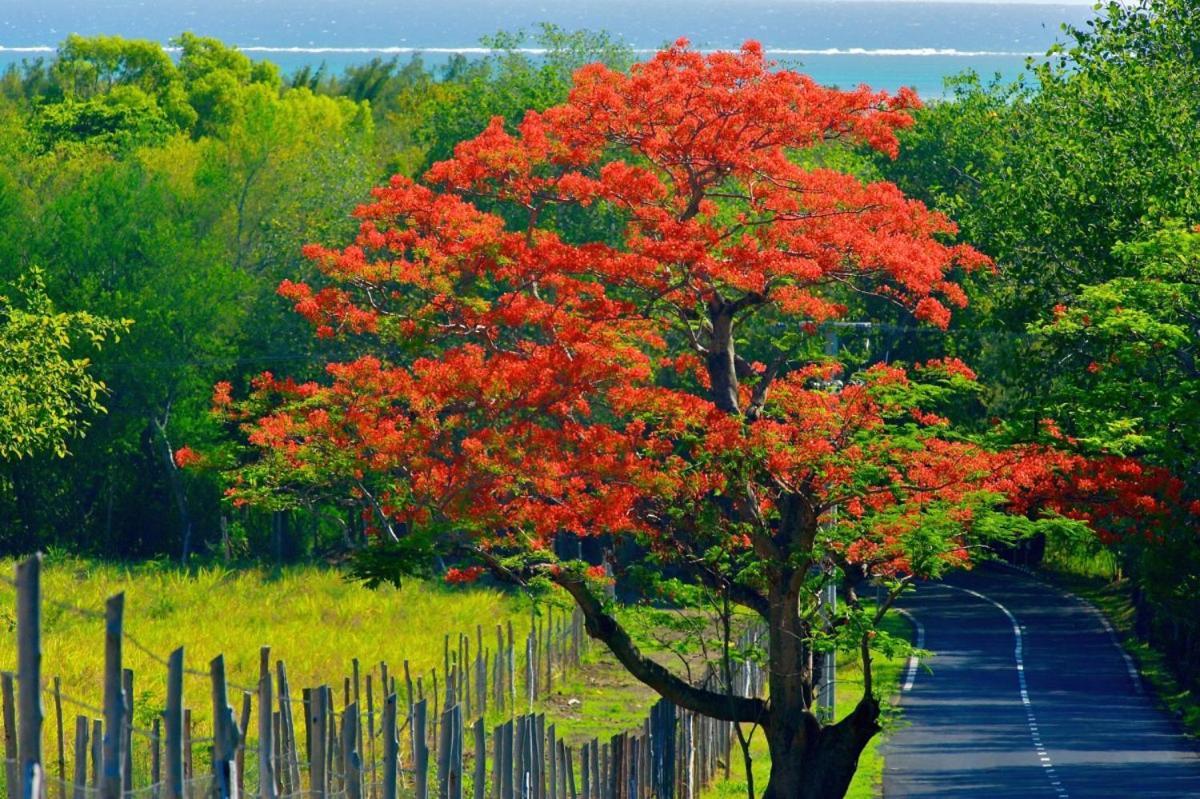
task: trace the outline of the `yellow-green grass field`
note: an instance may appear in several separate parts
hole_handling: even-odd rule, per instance
[[[191,710],[195,737],[211,736],[210,659],[222,653],[231,687],[230,703],[240,708],[240,687],[253,687],[258,677],[260,646],[270,645],[272,661],[286,661],[298,734],[304,739],[299,713],[301,689],[329,683],[340,707],[342,680],[351,673],[353,657],[378,680],[380,660],[402,679],[405,659],[414,677],[425,675],[427,694],[431,670],[442,671],[444,635],[466,633],[474,640],[476,625],[483,624],[485,647],[494,647],[496,625],[512,622],[517,643],[518,712],[541,711],[570,745],[640,727],[658,696],[631,678],[601,646],[592,646],[582,669],[556,676],[552,692],[531,708],[523,697],[523,640],[530,627],[531,602],[520,595],[484,587],[451,587],[438,582],[410,581],[399,589],[387,587],[372,590],[346,580],[338,570],[308,566],[271,571],[210,567],[186,571],[162,564],[122,565],[58,558],[43,568],[43,680],[49,686],[57,676],[62,682],[67,781],[73,772],[72,741],[76,714],[96,718],[103,698],[104,626],[101,615],[106,597],[124,591],[126,633],[163,661],[176,646],[185,646],[186,666],[201,673],[185,677],[185,703]],[[134,670],[134,725],[148,730],[165,705],[166,666],[127,640],[123,665]],[[0,670],[15,670],[15,593],[7,583],[0,583]],[[864,754],[850,796],[872,797],[883,770],[876,739]],[[850,654],[839,665],[839,716],[854,707],[859,668]],[[714,785],[705,795],[714,799],[746,796],[739,750],[735,747],[730,781]],[[57,739],[52,693],[46,692],[45,761],[51,778],[57,777]],[[884,696],[894,692],[903,663],[881,660],[876,662],[876,684]],[[149,784],[150,745],[139,737],[134,743],[135,786]],[[769,764],[761,731],[754,738],[756,789],[763,788]],[[207,769],[206,747],[196,748],[196,774]],[[248,784],[255,783],[257,767],[252,758],[247,760]],[[904,620],[889,618],[888,624],[907,635]],[[12,575],[13,562],[0,560],[0,574]],[[491,708],[487,720],[489,728],[504,717]],[[256,743],[256,716],[248,729],[249,744]]]
[[[202,568],[189,572],[156,564],[125,566],[64,559],[43,568],[43,680],[47,685],[60,676],[64,695],[96,708],[101,707],[104,646],[103,610],[106,597],[124,591],[126,633],[164,660],[175,647],[185,646],[185,667],[207,674],[210,659],[222,653],[231,685],[251,687],[257,683],[261,645],[271,645],[271,660],[285,660],[296,713],[302,688],[331,684],[340,707],[343,681],[357,656],[364,672],[374,669],[378,689],[378,664],[384,660],[403,685],[403,663],[407,659],[414,678],[442,668],[444,634],[470,633],[473,641],[477,624],[484,625],[484,643],[494,647],[495,625],[512,621],[518,646],[529,629],[529,601],[489,588],[466,588],[419,581],[372,590],[346,580],[338,571],[308,566],[274,572]],[[148,729],[165,705],[166,667],[127,641],[124,647],[124,666],[134,670],[133,724]],[[191,709],[195,737],[211,736],[211,684],[206,676],[188,674],[185,678],[185,704]],[[0,670],[15,670],[15,592],[9,584],[0,582]],[[56,775],[56,727],[52,695],[46,692],[45,758],[52,777]],[[76,714],[98,717],[97,712],[63,701],[68,780],[71,773],[71,746]],[[139,783],[147,781],[149,754],[147,741],[135,741],[135,771]],[[13,562],[0,562],[0,574],[13,575]],[[231,689],[231,704],[240,709],[240,691]],[[256,718],[248,730],[253,743]]]

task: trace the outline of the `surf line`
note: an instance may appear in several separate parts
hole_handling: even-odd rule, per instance
[[[1052,787],[1060,799],[1069,799],[1069,794],[1058,777],[1048,752],[1042,742],[1036,717],[1030,700],[1024,668],[1023,633],[1016,618],[1009,609],[999,602],[979,592],[967,588],[939,583],[942,587],[966,593],[993,605],[1005,615],[1011,624],[1015,640],[1014,651],[1020,697],[1026,713],[1028,726],[1040,763]]]

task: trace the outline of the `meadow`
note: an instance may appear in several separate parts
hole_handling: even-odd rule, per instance
[[[121,565],[72,559],[51,560],[43,571],[43,679],[49,686],[60,677],[70,776],[71,733],[76,713],[96,718],[102,701],[104,634],[103,609],[107,597],[124,591],[127,640],[123,648],[124,666],[134,671],[133,724],[148,730],[165,705],[167,668],[162,661],[178,646],[185,647],[185,697],[197,739],[211,734],[212,703],[207,672],[211,658],[223,654],[230,686],[249,687],[257,684],[261,646],[270,645],[272,662],[283,659],[295,698],[302,688],[331,684],[340,699],[343,677],[351,674],[353,658],[358,658],[365,676],[386,660],[394,674],[402,674],[406,660],[414,679],[442,670],[444,635],[475,634],[477,624],[484,624],[485,640],[494,640],[494,625],[511,623],[518,641],[529,631],[531,603],[518,596],[483,587],[450,587],[436,582],[407,582],[400,588],[367,589],[329,568],[297,567],[271,571],[206,567],[186,571],[156,563]],[[8,632],[0,642],[0,669],[15,668],[13,587],[0,583],[0,624]],[[47,763],[53,763],[55,723],[52,693],[45,692]],[[145,741],[135,741],[134,767],[138,785],[147,780],[150,754]],[[0,575],[12,575],[12,561],[0,562]],[[239,708],[241,690],[231,690],[231,703]]]
[[[483,624],[485,645],[494,640],[494,626],[511,624],[519,642],[548,604],[485,586],[450,586],[434,581],[408,581],[401,587],[364,588],[330,567],[300,566],[274,570],[207,567],[184,570],[158,562],[130,565],[51,557],[43,570],[43,673],[46,684],[45,758],[53,777],[57,775],[53,679],[61,679],[67,780],[73,772],[72,735],[76,713],[96,719],[101,704],[104,657],[103,604],[108,597],[124,591],[126,631],[124,666],[134,671],[133,725],[149,730],[166,702],[166,656],[179,645],[186,648],[185,698],[197,740],[210,735],[212,710],[208,664],[218,653],[224,656],[234,707],[240,706],[240,689],[256,685],[261,646],[270,645],[272,661],[283,659],[296,700],[302,688],[331,684],[340,703],[341,684],[357,657],[364,673],[378,678],[380,661],[386,661],[394,674],[401,674],[406,660],[414,679],[422,676],[428,693],[433,671],[441,672],[445,635],[475,634],[476,625]],[[580,667],[557,678],[552,692],[532,706],[520,699],[517,709],[545,712],[565,742],[575,744],[639,727],[658,696],[631,678],[602,647],[592,646]],[[0,625],[7,633],[0,642],[0,671],[16,667],[14,590],[7,582],[0,582]],[[874,797],[883,763],[876,753],[879,738],[868,749],[850,796]],[[853,708],[861,673],[854,657],[847,655],[839,661],[839,716]],[[746,795],[740,752],[735,746],[727,778],[704,793],[713,799]],[[150,743],[134,736],[134,786],[150,783]],[[886,696],[895,692],[903,662],[880,659],[876,665],[876,683]],[[760,730],[752,738],[757,786],[765,783],[769,760]],[[905,620],[889,619],[889,632],[906,635]],[[196,774],[202,773],[206,746],[196,747]],[[489,726],[508,717],[491,707],[487,717]],[[0,576],[12,574],[13,561],[0,561]],[[248,785],[256,773],[256,763],[247,758]],[[654,641],[642,636],[638,643],[652,650]],[[256,721],[250,721],[249,742],[253,745]]]

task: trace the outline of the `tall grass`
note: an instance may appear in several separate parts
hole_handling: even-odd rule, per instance
[[[207,673],[209,660],[223,653],[230,685],[252,687],[257,683],[261,645],[272,646],[271,660],[284,659],[293,693],[293,708],[299,708],[300,688],[331,684],[340,704],[343,678],[351,673],[351,660],[357,656],[365,673],[376,669],[376,708],[381,707],[377,664],[385,660],[402,685],[405,659],[415,677],[425,675],[426,693],[431,691],[428,675],[435,668],[442,672],[443,636],[450,633],[453,647],[459,632],[471,634],[473,649],[476,625],[483,624],[485,644],[494,649],[495,625],[512,621],[518,642],[529,631],[529,601],[489,588],[453,588],[438,583],[413,581],[398,589],[387,587],[371,590],[347,581],[335,570],[312,567],[287,568],[276,573],[209,568],[187,571],[159,564],[128,566],[69,559],[48,562],[43,571],[43,680],[47,685],[60,676],[64,695],[97,708],[102,704],[105,623],[94,615],[103,612],[106,597],[125,592],[125,631],[163,661],[176,646],[185,646],[185,667]],[[133,724],[148,729],[165,706],[166,666],[126,641],[123,665],[134,670]],[[191,710],[196,738],[211,735],[211,686],[206,676],[185,675],[185,703]],[[0,583],[0,669],[15,670],[15,593],[7,583]],[[45,693],[47,770],[56,777],[56,735],[52,694]],[[69,762],[75,715],[98,716],[94,711],[64,700],[63,712]],[[135,769],[139,784],[147,781],[149,752],[146,740],[135,740]],[[231,704],[240,708],[240,691],[231,688]],[[12,575],[12,561],[0,561],[4,575]],[[257,722],[251,720],[250,739]]]

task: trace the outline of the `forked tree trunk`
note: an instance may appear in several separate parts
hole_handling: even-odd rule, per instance
[[[794,575],[774,583],[769,594],[768,622],[770,681],[770,712],[765,729],[771,760],[771,773],[762,799],[842,799],[857,768],[859,756],[867,743],[878,731],[879,706],[872,696],[861,700],[852,713],[839,722],[822,727],[810,709],[814,704],[811,636],[799,612],[800,583]]]
[[[810,711],[804,710],[789,714],[776,714],[773,707],[771,724],[766,731],[771,760],[771,769],[768,783],[762,795],[763,799],[841,799],[845,796],[857,767],[860,754],[868,742],[880,729],[878,724],[879,706],[875,699],[863,699],[849,716],[836,724],[821,728]]]

